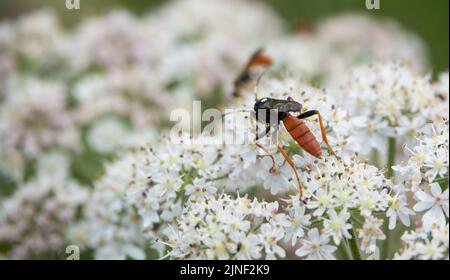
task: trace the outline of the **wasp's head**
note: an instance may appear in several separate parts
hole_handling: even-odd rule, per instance
[[[254,109],[256,111],[264,109],[271,109],[271,108],[270,104],[272,99],[268,98],[263,98],[261,99],[260,99],[255,102]]]

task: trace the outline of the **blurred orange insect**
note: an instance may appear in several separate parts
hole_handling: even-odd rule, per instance
[[[262,68],[266,68],[272,65],[272,58],[263,54],[263,49],[258,49],[251,57],[246,65],[244,69],[241,73],[236,79],[234,83],[234,87],[233,96],[236,97],[241,97],[241,89],[245,87],[253,81],[254,81],[253,72],[257,69]]]

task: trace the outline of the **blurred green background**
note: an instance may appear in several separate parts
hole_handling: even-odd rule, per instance
[[[365,4],[366,0],[261,0],[269,4],[292,26],[301,21],[316,21],[328,16],[344,12],[355,11],[379,17],[385,17],[395,19],[407,29],[415,32],[422,37],[428,46],[430,58],[435,74],[448,69],[449,57],[449,0],[434,0],[430,1],[420,0],[380,0],[381,10],[367,10]],[[75,24],[87,16],[100,15],[116,8],[124,7],[138,14],[145,13],[167,1],[161,0],[81,0],[81,10],[67,10],[65,6],[65,0],[0,0],[0,19],[12,18],[41,7],[52,7],[61,14],[62,22],[69,26]]]

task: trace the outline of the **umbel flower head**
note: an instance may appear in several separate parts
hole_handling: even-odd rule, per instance
[[[405,150],[409,153],[409,157],[406,163],[394,167],[397,172],[399,179],[404,181],[415,192],[422,183],[428,184],[437,181],[441,181],[448,176],[449,160],[449,129],[448,120],[444,120],[436,124],[431,125],[431,134],[422,133],[417,137],[418,143],[417,145],[412,147],[406,146]]]
[[[4,102],[0,103],[0,114],[1,118],[0,127],[0,135],[2,139],[2,146],[22,150],[25,155],[32,158],[35,158],[50,148],[58,147],[75,150],[79,147],[79,141],[73,115],[67,111],[68,102],[66,93],[66,89],[63,84],[57,81],[47,81],[32,77],[16,77],[15,81],[11,79]]]
[[[432,229],[426,230],[420,227],[413,231],[409,231],[403,234],[401,238],[404,246],[395,254],[394,259],[399,260],[409,260],[413,259],[426,260],[448,260],[449,256],[449,228],[448,223],[444,226],[439,226],[435,225]]]
[[[60,180],[46,176],[43,176],[30,181],[19,188],[14,195],[2,201],[0,212],[0,242],[6,242],[12,245],[6,256],[12,259],[26,259],[45,254],[50,258],[51,256],[56,257],[63,252],[66,241],[66,228],[76,220],[78,210],[86,200],[87,192],[75,182]]]
[[[30,76],[16,76],[8,82],[3,102],[0,102],[0,157],[1,161],[0,168],[7,176],[19,182],[23,179],[27,161],[36,160],[43,157],[45,153],[57,150],[64,150],[68,152],[77,152],[81,149],[80,133],[73,113],[68,110],[69,102],[64,84],[55,80],[45,80]]]
[[[294,35],[286,36],[268,45],[268,51],[282,67],[287,69],[293,73],[299,73],[307,81],[318,82],[327,87],[337,85],[351,68],[379,62],[399,61],[415,71],[422,74],[428,71],[427,51],[424,42],[417,36],[405,30],[394,22],[387,20],[379,20],[359,14],[350,13],[331,17],[319,22],[312,28],[308,30],[300,30]]]
[[[360,117],[360,123],[364,124],[359,130],[355,131],[355,137],[362,148],[360,152],[368,155],[372,150],[376,150],[384,156],[387,152],[387,138],[394,138],[399,142],[411,144],[419,132],[426,128],[426,123],[431,121],[438,122],[444,118],[448,118],[448,108],[436,94],[429,76],[421,76],[407,66],[397,63],[380,63],[376,64],[366,65],[351,70],[347,76],[340,84],[335,96],[342,104],[349,114]]]
[[[374,216],[388,212],[390,228],[395,228],[400,220],[405,225],[410,225],[410,216],[415,213],[403,203],[404,187],[396,186],[385,178],[383,172],[374,167],[355,158],[348,162],[332,157],[327,157],[311,162],[307,165],[298,164],[305,194],[301,200],[297,194],[287,198],[282,194],[297,192],[296,187],[290,181],[293,175],[287,173],[273,173],[273,184],[283,185],[283,192],[277,195],[278,202],[268,204],[262,200],[250,199],[248,195],[234,197],[216,190],[220,189],[231,193],[247,191],[250,186],[256,186],[257,194],[264,195],[263,188],[264,182],[259,180],[247,182],[246,177],[260,173],[259,168],[267,168],[255,154],[255,164],[246,168],[242,165],[233,165],[233,174],[240,172],[243,180],[234,184],[234,189],[229,189],[227,181],[235,182],[226,168],[229,162],[221,160],[236,157],[237,153],[233,145],[211,146],[197,146],[192,144],[170,145],[163,139],[160,146],[144,149],[134,155],[133,179],[126,193],[127,203],[137,210],[142,220],[142,233],[154,244],[164,245],[159,256],[165,256],[164,251],[172,258],[242,258],[251,259],[283,257],[286,251],[301,247],[298,256],[304,258],[336,258],[333,254],[343,241],[351,239],[362,244],[367,256],[374,254],[377,249],[376,240],[384,239],[384,234],[379,228],[384,222]],[[240,254],[233,248],[242,246],[237,240],[253,245],[254,251]],[[312,250],[311,243],[316,237],[324,247],[323,251]],[[238,232],[239,238],[231,234],[239,229],[243,230]],[[297,155],[296,162],[305,162]],[[316,234],[314,230],[320,230],[320,239]],[[354,235],[352,231],[359,231],[359,236]],[[306,234],[311,231],[308,241]],[[254,227],[261,231],[253,231]],[[231,221],[237,221],[230,226]]]
[[[176,227],[170,227],[167,232],[168,239],[164,242],[171,250],[168,256],[177,259],[258,259],[262,258],[271,259],[278,257],[285,257],[285,251],[279,244],[284,236],[283,226],[289,223],[285,214],[277,214],[278,208],[278,203],[259,202],[257,199],[251,200],[247,196],[234,198],[226,194],[216,196],[207,196],[188,202],[177,222]]]
[[[448,191],[449,163],[449,130],[448,121],[444,121],[432,126],[432,135],[422,134],[418,137],[419,144],[412,148],[407,148],[411,155],[406,163],[395,167],[398,177],[402,180],[404,185],[414,194],[414,199],[417,203],[414,206],[414,211],[423,213],[422,220],[422,224],[425,230],[430,231],[432,227],[436,225],[440,228],[444,227],[447,222],[449,213],[449,195]]]
[[[131,154],[127,154],[113,163],[107,165],[105,173],[96,183],[88,199],[84,202],[83,215],[83,219],[77,223],[68,227],[68,238],[71,243],[76,244],[84,249],[90,249],[95,251],[94,259],[124,259],[128,258],[137,259],[144,259],[146,256],[145,246],[146,242],[141,226],[141,220],[135,209],[127,205],[125,195],[127,188],[131,182],[133,173],[132,171],[134,158]]]

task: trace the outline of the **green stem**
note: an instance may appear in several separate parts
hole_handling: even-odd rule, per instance
[[[349,247],[347,239],[344,238],[341,243],[339,247],[338,246],[338,250],[340,257],[344,260],[351,260],[351,256],[349,251]]]
[[[395,138],[389,138],[388,141],[387,166],[387,170],[386,177],[389,179],[393,177],[394,173],[393,169],[392,168],[395,164],[396,145],[396,141]],[[388,255],[388,252],[390,248],[391,238],[392,240],[391,232],[388,228],[388,221],[387,217],[384,217],[384,221],[383,230],[386,234],[386,238],[384,242],[383,241],[382,249],[380,253],[382,259],[386,259]]]
[[[385,240],[380,244],[380,259],[385,260],[388,258],[391,245],[392,236],[393,234],[391,230],[390,231],[388,227],[389,219],[385,216],[383,217],[384,223],[382,229],[386,236]]]
[[[395,138],[389,138],[388,141],[387,167],[387,171],[386,176],[388,179],[393,177],[393,170],[392,168],[395,164],[396,144],[396,142]]]
[[[371,160],[374,165],[379,168],[380,168],[380,158],[379,151],[377,150],[373,150],[371,157]]]
[[[352,238],[348,240],[351,253],[353,260],[361,260],[361,254],[359,249],[357,236],[354,228],[353,227],[350,231]]]
[[[443,190],[444,191],[448,188],[449,182],[449,177],[447,172],[447,175],[443,177],[437,178],[432,182],[434,183],[438,183],[441,187]]]

